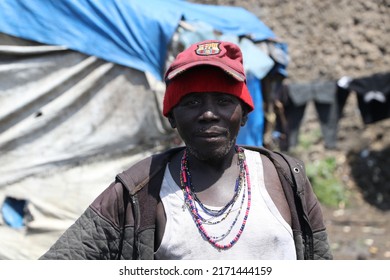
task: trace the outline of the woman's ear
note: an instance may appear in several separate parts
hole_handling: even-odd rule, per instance
[[[170,124],[173,129],[176,128],[176,122],[172,112],[171,111],[168,115],[168,120]]]

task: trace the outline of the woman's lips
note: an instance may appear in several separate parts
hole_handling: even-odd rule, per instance
[[[211,137],[217,137],[222,135],[221,133],[211,132],[210,133],[206,132],[201,132],[203,133],[198,133],[197,136],[200,137],[210,138]]]
[[[206,140],[216,140],[227,137],[226,136],[226,132],[225,131],[221,131],[212,130],[208,131],[203,131],[195,133],[195,137]]]

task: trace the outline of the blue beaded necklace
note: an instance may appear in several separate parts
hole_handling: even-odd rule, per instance
[[[208,208],[202,203],[196,195],[194,188],[191,182],[191,175],[188,166],[188,160],[187,151],[185,150],[182,157],[181,162],[180,181],[184,196],[185,203],[198,229],[203,237],[216,248],[221,249],[229,249],[238,241],[245,227],[249,213],[251,202],[251,188],[248,169],[246,164],[244,152],[242,148],[235,146],[236,151],[238,155],[238,163],[240,170],[234,189],[234,194],[232,198],[225,206],[218,210]],[[241,192],[243,192],[239,210],[236,215],[232,223],[224,234],[217,236],[210,235],[205,229],[204,224],[213,225],[218,224],[224,220],[230,215],[234,205],[240,195]],[[245,197],[246,197],[245,190],[246,188],[248,197],[245,215],[242,221],[242,224],[238,232],[232,240],[224,245],[218,242],[222,240],[230,233],[237,222],[240,216],[241,211],[244,207]],[[204,212],[217,220],[208,220],[201,216],[198,209],[198,205]]]

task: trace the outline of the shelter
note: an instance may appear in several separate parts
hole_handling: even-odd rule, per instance
[[[167,63],[184,47],[200,39],[222,38],[235,41],[242,46],[251,90],[259,109],[252,117],[251,131],[243,132],[241,141],[255,141],[249,144],[260,144],[262,129],[262,99],[260,81],[271,69],[283,71],[285,64],[275,62],[277,50],[283,49],[272,31],[255,16],[242,8],[194,4],[179,0],[149,1],[124,0],[94,1],[4,0],[0,3],[0,159],[0,235],[2,242],[0,249],[0,259],[37,259],[85,209],[94,198],[114,180],[114,176],[141,158],[175,144],[176,136],[161,115],[162,96],[164,91],[162,79]]]

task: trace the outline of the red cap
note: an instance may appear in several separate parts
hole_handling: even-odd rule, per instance
[[[241,51],[239,47],[233,43],[214,40],[207,40],[192,45],[182,52],[178,54],[174,62],[170,66],[165,75],[165,80],[169,81],[182,72],[195,66],[204,65],[216,66],[225,71],[238,81],[246,81],[243,65],[243,60]]]
[[[203,92],[212,91],[223,92],[234,95],[240,99],[249,106],[251,112],[254,108],[253,102],[246,85],[246,78],[243,63],[242,53],[239,47],[233,43],[215,40],[207,40],[192,45],[178,55],[168,69],[165,75],[165,79],[167,86],[164,98],[163,116],[167,116],[170,111],[180,100],[185,95],[192,92]],[[213,71],[210,77],[210,69],[219,69],[224,71]],[[189,73],[184,73],[190,69],[194,69]],[[211,67],[198,67],[196,66],[213,66]],[[209,69],[206,75],[205,68]],[[195,69],[203,69],[200,71],[195,71]]]

